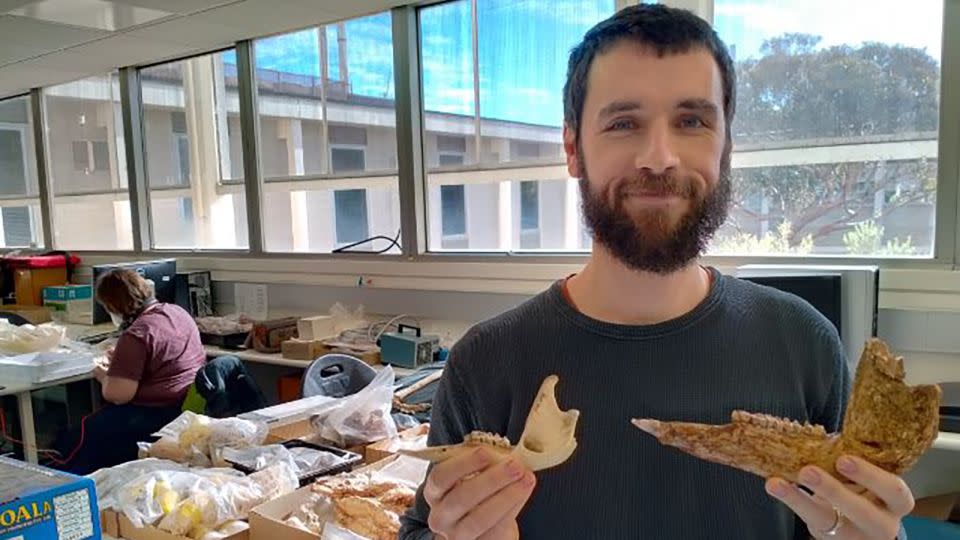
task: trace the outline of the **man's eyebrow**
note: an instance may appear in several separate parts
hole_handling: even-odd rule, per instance
[[[642,110],[643,108],[640,103],[632,101],[614,101],[601,108],[597,117],[602,118],[625,112],[630,112]]]
[[[717,115],[718,111],[718,106],[710,100],[698,98],[684,100],[677,104],[676,108],[679,109],[693,110],[705,113]]]

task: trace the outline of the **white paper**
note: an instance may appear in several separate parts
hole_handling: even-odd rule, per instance
[[[267,320],[268,316],[268,306],[267,285],[261,284],[235,283],[235,304],[237,313],[245,314],[252,319],[260,321]]]

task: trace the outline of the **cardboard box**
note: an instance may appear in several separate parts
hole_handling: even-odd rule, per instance
[[[35,539],[55,538],[66,540],[101,539],[101,529],[94,482],[89,479],[0,456],[0,539]]]
[[[37,325],[51,321],[52,319],[49,309],[41,306],[14,304],[9,304],[5,305],[0,305],[0,311],[13,313],[21,316],[32,324]]]
[[[303,318],[298,321],[298,335],[299,339],[309,341],[324,339],[335,335],[335,319],[331,316],[327,315],[325,316],[316,316]]]
[[[126,540],[191,540],[189,537],[176,535],[159,529],[153,526],[141,527],[142,528],[135,527],[122,513],[118,515],[119,527],[119,538]],[[221,540],[248,540],[250,537],[250,529],[246,529],[234,534],[222,537]]]
[[[93,296],[92,285],[64,285],[47,287],[43,291],[43,305],[51,311],[52,317],[59,322],[64,322],[80,324],[92,324],[93,314]]]
[[[14,268],[13,273],[15,297],[18,304],[39,306],[43,305],[43,289],[50,286],[63,285],[67,283],[67,272],[65,267],[57,268]]]
[[[288,524],[283,521],[295,509],[306,502],[312,493],[312,486],[306,486],[295,491],[255,507],[249,514],[250,532],[250,540],[276,540],[281,538],[285,540],[319,540],[320,536]],[[391,457],[355,470],[354,473],[368,472],[383,469],[402,456]],[[422,471],[426,473],[426,466]]]
[[[399,433],[397,437],[377,442],[367,446],[365,452],[365,461],[368,463],[375,463],[394,455],[401,449],[408,450],[416,450],[426,448],[430,424],[422,424],[422,425],[405,430]]]
[[[281,353],[284,358],[297,360],[312,361],[323,355],[328,348],[320,340],[291,339],[281,343]]]
[[[100,521],[102,534],[115,538],[120,538],[119,527],[119,516],[116,511],[109,509],[101,510],[100,517]]]

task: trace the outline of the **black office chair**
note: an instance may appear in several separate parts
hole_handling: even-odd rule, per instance
[[[205,415],[215,418],[227,418],[266,407],[266,401],[260,389],[241,361],[236,356],[219,356],[209,361],[197,372],[194,383],[198,394],[206,400]]]

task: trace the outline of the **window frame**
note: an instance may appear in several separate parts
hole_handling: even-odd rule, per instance
[[[37,193],[31,193],[31,164],[29,160],[29,145],[27,137],[30,135],[30,130],[28,125],[23,125],[4,122],[0,122],[0,130],[15,132],[19,134],[20,138],[21,154],[20,154],[23,166],[25,187],[23,195],[0,195],[1,199],[24,199],[37,196]]]
[[[399,181],[403,235],[403,253],[376,256],[373,260],[393,259],[418,264],[456,263],[581,264],[587,259],[582,252],[539,252],[530,254],[511,252],[429,252],[426,245],[427,213],[424,202],[428,188],[425,176],[428,166],[424,163],[422,150],[426,135],[423,125],[424,114],[419,105],[422,100],[422,71],[419,64],[417,38],[419,9],[439,2],[425,1],[392,9],[396,125],[398,140],[398,171],[394,174],[375,173],[338,175],[329,174],[272,178],[246,174],[250,167],[249,153],[257,154],[259,142],[248,135],[256,132],[256,121],[250,121],[250,115],[257,116],[255,79],[251,70],[238,69],[239,87],[253,86],[252,98],[240,99],[244,176],[225,181],[218,189],[244,190],[245,177],[250,177],[256,184],[256,200],[247,199],[247,207],[261,203],[260,191],[265,185],[283,184],[282,188],[291,190],[330,189],[323,184],[330,180],[375,179]],[[944,1],[940,102],[940,123],[938,133],[938,163],[936,207],[933,255],[927,258],[788,256],[706,256],[707,263],[723,266],[758,263],[817,265],[824,264],[879,264],[887,268],[956,269],[960,246],[958,210],[960,206],[960,155],[953,150],[960,145],[960,124],[954,121],[960,114],[960,52],[960,14],[960,4]],[[246,46],[252,54],[252,40],[241,40],[229,46],[191,54],[185,57],[127,67],[124,71],[133,70],[137,86],[130,91],[121,91],[128,172],[136,169],[131,156],[143,161],[146,156],[142,132],[136,137],[137,126],[142,129],[142,105],[130,96],[141,93],[138,71],[152,66],[235,49],[240,66],[241,47]],[[190,256],[204,255],[249,258],[276,257],[277,252],[268,252],[254,238],[261,230],[248,222],[251,248],[247,249],[165,249],[153,247],[153,236],[148,233],[149,242],[131,251],[97,251],[88,253],[150,255],[156,253]],[[36,148],[37,169],[27,164],[28,175],[35,170],[41,185],[40,195],[44,226],[49,222],[49,194],[45,194],[46,171],[42,162],[43,148]],[[664,4],[689,9],[712,22],[713,0],[661,0]],[[131,205],[143,204],[136,197],[149,198],[149,190],[144,171],[129,175]],[[439,167],[440,172],[473,172],[481,176],[529,167],[507,163],[505,167]],[[343,260],[347,255],[320,253],[282,253],[285,258]],[[149,212],[134,212],[133,223],[135,237],[151,227]],[[32,120],[35,141],[43,141],[43,120],[35,114]],[[334,26],[338,21],[314,22],[306,27]],[[549,170],[563,164],[552,160],[539,166]],[[402,138],[415,132],[418,139],[413,146]],[[28,204],[37,198],[37,193],[17,198]],[[635,2],[615,0],[616,9]],[[29,97],[36,102],[39,92],[32,92]],[[1,197],[0,202],[7,206],[9,197]],[[350,259],[366,257],[351,253]]]

